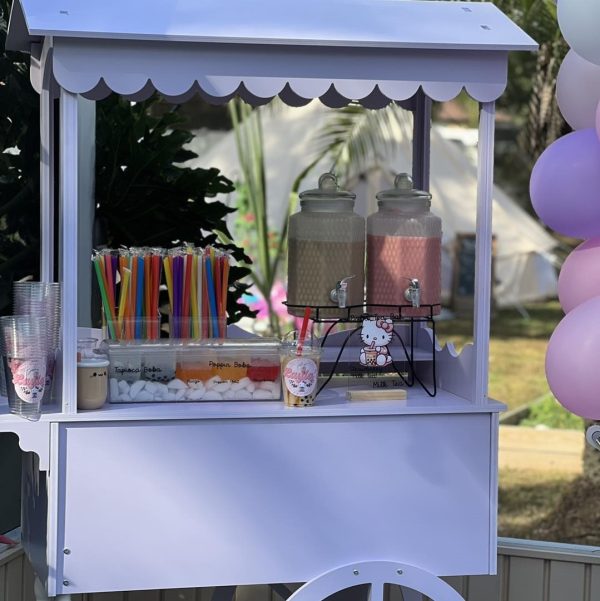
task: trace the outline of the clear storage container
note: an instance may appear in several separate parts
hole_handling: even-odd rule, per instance
[[[297,305],[297,308],[287,307],[290,314],[300,316],[304,315],[304,307],[318,305],[332,308],[320,313],[324,317],[341,317],[348,312],[335,309],[352,305],[362,305],[364,298],[365,219],[353,212],[356,194],[339,189],[335,176],[327,172],[319,178],[319,188],[300,193],[301,211],[290,217],[288,239],[288,305]]]
[[[367,219],[367,302],[371,305],[383,304],[394,305],[410,304],[411,308],[402,310],[402,316],[420,317],[429,315],[431,309],[421,305],[434,305],[433,314],[440,313],[441,291],[441,249],[442,227],[441,219],[430,211],[431,197],[429,193],[414,189],[412,180],[405,172],[395,177],[395,188],[377,193],[379,210]],[[373,307],[380,312],[385,312],[384,307]]]
[[[279,342],[274,339],[239,339],[233,340],[219,339],[199,342],[165,341],[149,342],[104,342],[110,359],[109,378],[109,398],[111,403],[205,401],[279,400],[281,396]]]

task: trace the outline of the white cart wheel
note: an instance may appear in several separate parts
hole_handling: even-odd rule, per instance
[[[354,586],[367,585],[371,587],[369,601],[384,601],[384,589],[386,584],[396,584],[402,587],[410,589],[427,596],[433,601],[464,601],[462,597],[449,585],[434,575],[419,568],[409,565],[384,561],[376,561],[349,565],[335,569],[309,581],[288,598],[288,601],[321,601],[333,594]]]

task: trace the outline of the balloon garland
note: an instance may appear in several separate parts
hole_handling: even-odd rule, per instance
[[[557,12],[560,29],[571,48],[559,70],[556,87],[557,102],[563,116],[574,131],[557,140],[542,153],[533,169],[530,182],[530,195],[535,212],[547,226],[559,233],[586,240],[567,257],[561,270],[558,287],[560,303],[566,314],[551,336],[546,353],[546,376],[552,393],[566,409],[586,419],[600,420],[600,259],[600,37],[597,25],[600,21],[600,0],[558,0]],[[600,443],[598,431],[592,441]]]

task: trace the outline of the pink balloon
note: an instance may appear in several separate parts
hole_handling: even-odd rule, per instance
[[[600,237],[584,242],[572,251],[565,261],[561,269],[558,281],[558,296],[563,309],[566,314],[587,300],[600,295]]]
[[[599,103],[596,112],[596,131],[599,138],[600,138],[600,101]]]
[[[530,182],[530,195],[533,206],[540,219],[550,228],[564,235],[579,238],[588,239],[600,236],[600,141],[593,127],[573,132],[557,140],[542,153],[532,171]]]
[[[595,297],[580,305],[567,314],[558,325],[549,342],[546,354],[546,375],[550,388],[557,399],[567,410],[587,419],[600,420],[600,371],[597,360],[600,356],[600,297]]]

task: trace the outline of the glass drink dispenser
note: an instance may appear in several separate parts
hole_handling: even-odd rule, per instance
[[[349,313],[342,308],[352,305],[362,305],[364,297],[365,220],[353,211],[356,194],[339,189],[334,174],[326,173],[319,178],[319,188],[300,193],[301,210],[290,217],[288,240],[288,313],[297,316],[303,316],[305,306],[328,306],[326,310],[320,312],[321,317],[333,318],[342,317]]]
[[[430,315],[430,308],[420,305],[434,305],[432,314],[439,314],[441,298],[441,248],[442,228],[441,219],[430,211],[431,195],[427,192],[414,189],[412,180],[408,174],[402,173],[395,178],[395,188],[377,193],[379,210],[367,219],[367,304],[413,305],[402,311],[402,316],[421,317]],[[378,310],[376,306],[369,310]]]

